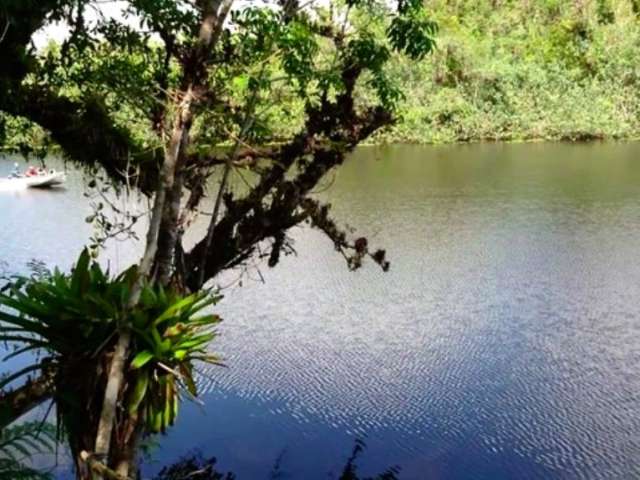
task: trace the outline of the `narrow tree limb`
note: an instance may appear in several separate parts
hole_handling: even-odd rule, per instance
[[[258,89],[255,89],[252,94],[247,105],[247,110],[240,134],[236,140],[235,144],[231,153],[228,157],[225,165],[217,197],[216,197],[213,211],[207,231],[205,242],[205,251],[209,251],[212,244],[213,234],[220,210],[223,196],[226,190],[228,180],[232,165],[238,153],[244,138],[253,124],[254,120],[254,110],[258,95]],[[204,277],[206,257],[203,257],[198,269],[198,289],[204,285]],[[264,74],[265,67],[263,66],[260,76]]]
[[[326,101],[317,109],[309,109],[305,129],[290,143],[281,147],[274,156],[273,165],[263,174],[258,182],[246,196],[238,200],[227,198],[227,211],[214,228],[211,243],[221,247],[214,249],[207,248],[206,238],[196,244],[192,250],[185,255],[186,271],[186,284],[191,289],[198,289],[200,278],[210,279],[222,270],[235,266],[258,242],[270,237],[276,238],[279,233],[299,223],[306,217],[297,213],[306,196],[327,172],[344,161],[346,155],[378,129],[393,123],[394,117],[383,108],[373,108],[361,114],[355,114],[349,91],[344,96],[337,99],[335,103]],[[297,160],[302,167],[300,172],[291,180],[283,180],[287,171]],[[265,200],[270,194],[273,198],[270,208],[265,208]],[[319,135],[324,136],[325,140],[318,140]],[[348,78],[351,85],[356,80]],[[339,117],[334,116],[336,111],[340,112]],[[204,264],[204,272],[200,270]]]
[[[130,332],[127,329],[121,332],[113,357],[109,373],[109,377],[105,391],[104,399],[96,438],[95,451],[97,455],[108,456],[111,439],[120,387],[124,376],[125,362],[131,338]]]
[[[39,405],[51,398],[54,392],[54,376],[53,372],[48,372],[37,378],[26,383],[22,386],[12,391],[0,393],[0,429],[10,424],[17,419]]]
[[[111,480],[131,480],[128,476],[121,475],[115,471],[108,468],[102,463],[94,458],[94,456],[89,453],[85,451],[81,451],[80,456],[81,460],[87,464],[89,468],[99,476],[106,479]]]
[[[262,147],[241,147],[240,145],[237,149],[233,162],[233,166],[250,166],[254,164],[260,159],[273,159],[277,157],[280,150],[280,146]],[[187,165],[198,167],[213,167],[225,165],[229,157],[228,153],[215,155],[217,154],[204,155],[194,153],[187,155]]]
[[[198,40],[189,56],[190,60],[186,63],[182,81],[183,93],[176,97],[178,103],[172,132],[165,153],[154,201],[153,209],[147,236],[147,242],[138,273],[138,279],[133,289],[129,303],[131,307],[135,306],[139,299],[143,281],[148,277],[158,250],[158,240],[167,197],[173,192],[178,166],[188,147],[189,133],[192,122],[194,105],[198,100],[198,90],[206,79],[206,61],[219,36],[222,26],[233,0],[225,0],[221,6],[218,0],[202,0],[203,11]],[[103,458],[108,458],[109,451],[118,398],[124,375],[125,361],[129,354],[130,334],[129,330],[124,330],[120,335],[112,363],[106,389],[99,426],[97,431],[95,452]],[[130,461],[126,460],[116,465],[116,472],[124,478],[128,476]],[[165,248],[172,252],[175,246],[166,241]],[[176,228],[175,224],[167,227]]]

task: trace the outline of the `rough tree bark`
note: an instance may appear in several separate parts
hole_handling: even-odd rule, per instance
[[[14,390],[0,394],[0,429],[10,424],[22,416],[52,397],[53,393],[54,375],[51,373],[47,373],[35,379]]]
[[[188,145],[189,134],[198,97],[198,92],[206,80],[207,71],[206,62],[219,37],[223,23],[231,8],[233,0],[203,0],[198,4],[202,9],[202,19],[198,40],[186,61],[184,77],[182,82],[183,88],[175,97],[175,119],[160,174],[160,180],[156,191],[145,251],[138,271],[139,281],[133,291],[130,305],[134,306],[138,300],[142,280],[149,276],[155,260],[157,269],[166,272],[169,267],[175,245],[175,232],[179,209],[175,207],[175,201],[179,202],[180,181],[176,182],[176,176]],[[108,458],[119,395],[122,388],[124,369],[129,352],[130,332],[125,328],[120,335],[111,365],[96,441],[95,454],[100,458]],[[134,462],[136,439],[134,434],[115,456],[120,458],[114,467],[117,474],[126,478]],[[163,247],[162,251],[157,250],[159,245]],[[161,276],[168,278],[168,272]]]

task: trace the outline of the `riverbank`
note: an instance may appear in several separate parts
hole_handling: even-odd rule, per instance
[[[405,97],[399,107],[398,124],[370,138],[370,144],[408,143],[417,144],[439,144],[492,141],[535,141],[640,140],[640,59],[637,55],[637,47],[640,43],[640,0],[584,0],[577,2],[550,0],[535,2],[508,2],[504,0],[428,0],[431,16],[439,25],[436,51],[417,63],[395,58],[387,74],[396,80]],[[5,118],[8,146],[17,150],[50,148],[50,140],[40,129],[30,127],[23,121]],[[288,138],[301,128],[302,106],[289,99],[272,109],[262,121],[271,126],[276,125],[275,138]],[[0,134],[4,125],[0,116]]]
[[[406,99],[401,108],[402,121],[379,137],[386,142],[441,143],[483,141],[567,140],[571,141],[640,139],[640,60],[637,55],[637,46],[640,42],[639,3],[628,0],[586,0],[579,2],[547,1],[543,2],[457,1],[431,0],[429,4],[440,27],[437,52],[413,68],[401,61],[395,62],[393,75],[399,77]]]

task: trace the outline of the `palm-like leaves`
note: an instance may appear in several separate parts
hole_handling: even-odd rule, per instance
[[[19,279],[7,294],[0,294],[0,304],[13,311],[0,311],[0,340],[21,347],[4,359],[31,351],[42,350],[47,353],[47,362],[96,353],[113,334],[125,317],[126,312],[123,306],[129,292],[130,280],[134,272],[129,271],[113,280],[95,263],[90,265],[89,253],[84,250],[71,275],[66,275],[56,270],[51,275],[35,279]],[[44,364],[36,363],[20,372],[16,372],[0,382],[0,388],[23,375],[42,368]]]
[[[55,444],[55,429],[49,424],[42,424],[35,422],[28,422],[0,430],[0,477],[15,480],[49,480],[53,478],[49,473],[40,472],[24,464],[33,454],[53,452]]]
[[[133,332],[131,365],[126,384],[127,408],[131,416],[141,415],[149,432],[158,432],[172,424],[178,411],[179,393],[181,387],[191,395],[196,395],[192,361],[197,360],[219,364],[219,359],[207,352],[206,347],[216,337],[212,327],[221,320],[215,315],[203,315],[202,311],[216,302],[218,297],[202,292],[185,297],[172,290],[150,285],[144,286],[137,306],[129,309],[128,304],[136,274],[133,268],[112,279],[84,250],[70,275],[55,271],[50,275],[35,279],[18,279],[7,294],[0,294],[0,307],[6,307],[0,314],[0,340],[15,346],[16,350],[5,358],[35,351],[45,352],[44,358],[4,378],[0,383],[0,388],[27,374],[46,368],[77,371],[73,366],[91,360],[92,364],[110,348],[121,329],[129,329]]]

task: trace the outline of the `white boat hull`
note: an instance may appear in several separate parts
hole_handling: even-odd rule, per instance
[[[16,190],[30,188],[48,188],[62,185],[66,180],[66,175],[61,172],[48,173],[50,174],[27,177],[23,177],[4,179],[0,180],[0,190]]]

